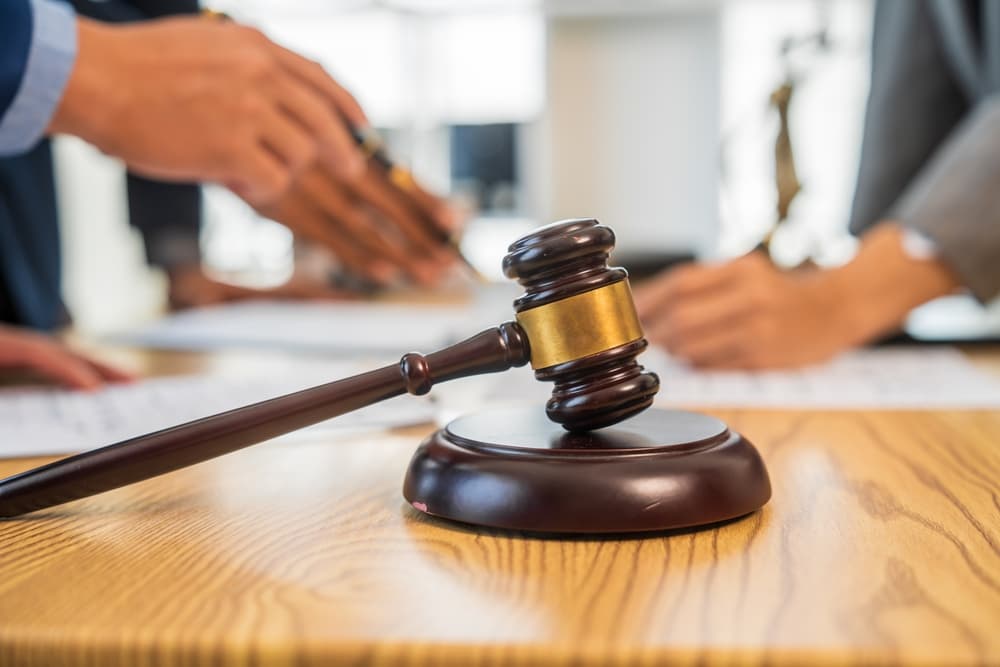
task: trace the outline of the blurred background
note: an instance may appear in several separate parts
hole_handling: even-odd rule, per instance
[[[613,226],[619,234],[618,260],[637,271],[664,266],[676,258],[733,256],[752,248],[776,222],[775,143],[780,120],[771,95],[785,83],[793,85],[787,121],[802,189],[773,243],[775,256],[791,265],[808,256],[822,264],[846,261],[854,245],[845,231],[855,177],[866,93],[872,4],[869,0],[364,0],[221,0],[211,5],[323,63],[358,98],[400,162],[410,165],[423,182],[458,201],[469,217],[462,249],[487,275],[499,279],[499,260],[510,240],[537,224],[568,217],[593,216]],[[80,330],[103,334],[153,318],[164,310],[164,277],[145,265],[140,237],[128,227],[122,166],[78,140],[60,137],[56,147],[60,210],[64,222],[65,294]],[[291,275],[294,257],[292,236],[282,227],[261,218],[220,187],[206,190],[202,248],[206,264],[215,274],[255,285],[275,285]]]

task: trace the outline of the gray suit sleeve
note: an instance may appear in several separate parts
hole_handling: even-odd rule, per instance
[[[906,0],[882,0],[876,7],[871,88],[867,107],[861,161],[850,224],[851,232],[858,233],[885,219],[897,220],[935,240],[942,257],[980,300],[986,301],[1000,293],[1000,108],[995,96],[972,106],[947,54],[941,30],[925,2]]]
[[[889,216],[894,205],[907,187],[959,122],[968,109],[968,103],[952,76],[933,18],[924,2],[907,0],[881,0],[876,6],[873,33],[871,82],[866,111],[861,156],[850,221],[850,230],[856,235]]]
[[[972,113],[968,115],[907,189],[893,209],[893,217],[930,237],[937,245],[941,256],[959,275],[965,284],[980,301],[988,301],[1000,294],[1000,95],[994,94],[977,105]]]

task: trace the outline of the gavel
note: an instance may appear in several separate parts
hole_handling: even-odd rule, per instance
[[[56,461],[0,481],[0,517],[11,517],[69,502],[196,464],[404,393],[423,396],[437,383],[474,375],[500,372],[530,362],[538,379],[555,383],[545,410],[549,418],[574,433],[613,425],[650,407],[659,387],[659,379],[637,363],[636,356],[646,348],[624,269],[607,267],[615,239],[612,230],[589,218],[548,224],[511,245],[503,263],[506,276],[517,279],[526,291],[514,304],[516,318],[428,356],[409,352],[397,364],[161,430]]]

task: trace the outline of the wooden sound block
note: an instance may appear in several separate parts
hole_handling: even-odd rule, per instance
[[[426,439],[414,454],[404,482],[403,495],[415,509],[437,517],[496,528],[551,533],[607,533],[666,530],[709,524],[746,515],[765,505],[772,492],[764,463],[752,444],[717,419],[702,414],[652,408],[614,426],[590,432],[570,433],[548,420],[541,409],[522,407],[481,412],[458,418]]]

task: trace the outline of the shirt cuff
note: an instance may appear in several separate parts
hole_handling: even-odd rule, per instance
[[[907,258],[914,260],[921,261],[938,259],[940,254],[937,243],[929,236],[925,233],[919,230],[904,226],[902,234],[902,249]]]
[[[30,150],[44,135],[63,93],[73,68],[77,51],[77,32],[75,15],[69,4],[50,0],[31,0],[33,14],[31,43],[20,87],[0,124],[0,156],[19,154]]]
[[[985,303],[1000,295],[1000,209],[997,203],[997,190],[1000,183],[1000,94],[993,94],[978,103],[956,128],[907,188],[886,217],[923,234],[933,241],[940,259],[949,265],[980,302]]]

